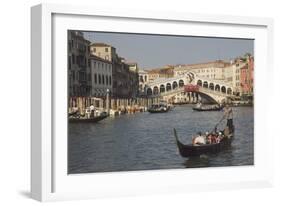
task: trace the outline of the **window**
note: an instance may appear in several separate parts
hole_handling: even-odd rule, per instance
[[[109,85],[111,85],[111,76],[109,76]]]
[[[103,74],[102,77],[102,84],[105,84],[105,79]]]
[[[108,48],[105,48],[105,52],[108,52]]]
[[[93,48],[93,51],[96,52],[96,48]]]
[[[98,78],[99,82],[98,80],[99,84],[101,84],[101,75],[99,74]]]
[[[73,82],[74,80],[75,82],[75,71],[72,71]]]
[[[68,68],[70,71],[71,67],[71,57],[69,55],[68,60]]]
[[[94,83],[97,84],[97,74],[94,74]]]
[[[75,64],[75,55],[72,54],[72,63]]]
[[[106,74],[106,85],[108,85],[108,76]]]

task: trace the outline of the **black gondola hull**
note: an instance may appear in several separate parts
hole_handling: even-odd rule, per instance
[[[153,113],[164,113],[168,112],[168,108],[167,110],[157,110],[149,109],[148,112]]]
[[[102,115],[100,116],[99,116],[91,118],[84,118],[86,119],[80,118],[69,118],[69,123],[96,123],[108,117],[108,115]]]
[[[192,109],[195,111],[220,111],[224,108],[223,107],[213,108],[206,108],[202,107],[204,108],[199,108],[193,107]]]
[[[224,138],[220,143],[210,144],[201,145],[195,146],[191,144],[186,145],[180,142],[178,138],[176,130],[174,128],[174,133],[179,152],[182,157],[192,157],[199,156],[203,154],[217,153],[225,149],[230,147],[233,139],[233,134],[230,135]]]

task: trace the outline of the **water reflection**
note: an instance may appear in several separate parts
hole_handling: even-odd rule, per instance
[[[247,107],[233,108],[234,113],[235,137],[230,148],[219,153],[193,158],[182,158],[179,154],[173,134],[173,128],[177,129],[180,139],[185,143],[190,143],[193,134],[199,131],[211,130],[217,122],[222,117],[222,112],[198,112],[192,111],[191,106],[178,106],[171,112],[159,114],[140,113],[129,115],[125,115],[113,118],[108,118],[96,124],[69,124],[69,131],[68,145],[69,153],[69,160],[68,165],[69,173],[79,173],[96,172],[119,171],[145,170],[156,169],[187,168],[202,167],[244,165],[249,165],[253,164],[253,108]]]

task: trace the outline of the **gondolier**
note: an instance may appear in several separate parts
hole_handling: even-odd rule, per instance
[[[95,117],[95,108],[93,104],[91,104],[90,107],[90,116],[91,118]]]
[[[228,104],[227,103],[224,109],[224,114],[223,119],[227,119],[227,126],[229,130],[230,133],[234,132],[233,131],[233,111],[231,107],[230,108]]]

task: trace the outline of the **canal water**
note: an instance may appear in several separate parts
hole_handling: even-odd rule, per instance
[[[81,123],[69,124],[68,147],[68,173],[73,174],[82,173],[103,172],[126,171],[183,168],[206,167],[254,165],[254,111],[252,107],[233,107],[235,130],[235,137],[230,148],[217,154],[207,155],[194,158],[182,158],[179,154],[173,134],[173,128],[176,128],[179,136],[182,142],[187,143],[191,142],[192,135],[200,131],[203,132],[212,130],[223,114],[223,112],[197,112],[192,110],[192,105],[186,105],[182,106],[178,106],[168,113],[152,114],[147,112],[141,113],[131,114],[108,118],[96,124],[86,124]],[[223,128],[226,122],[222,122],[219,128]]]

